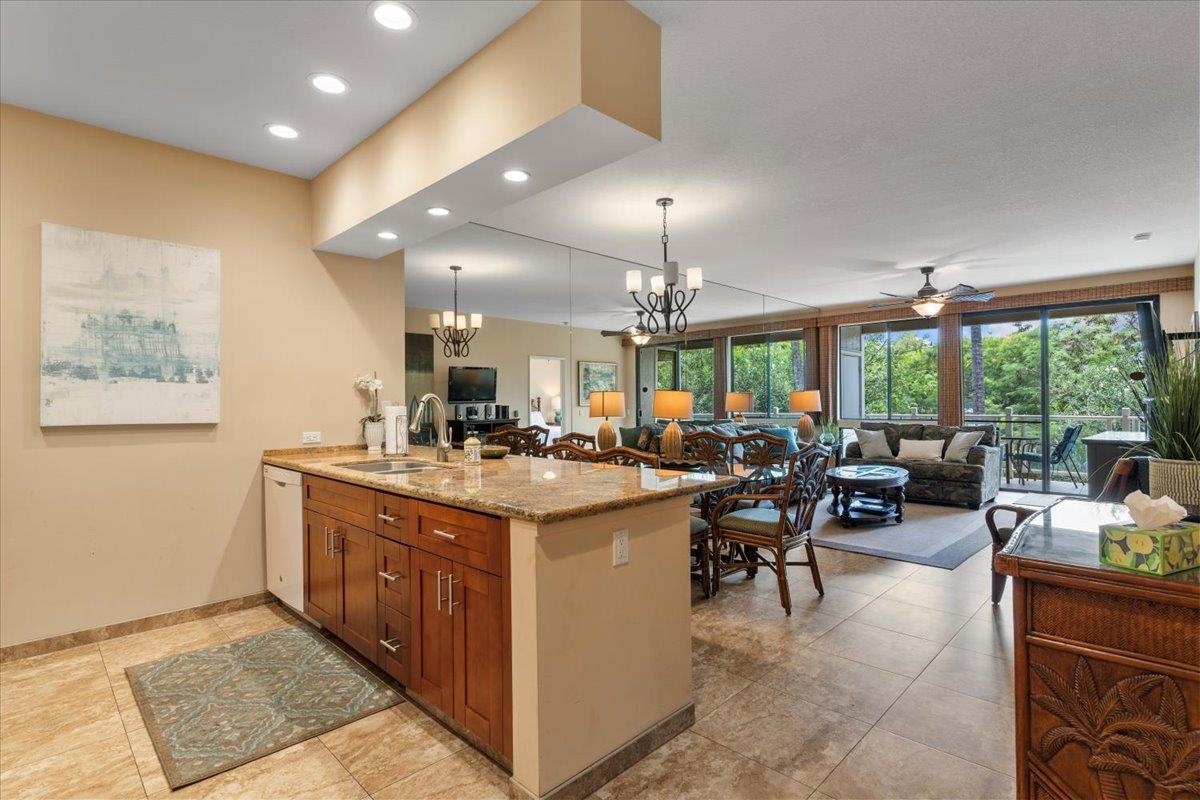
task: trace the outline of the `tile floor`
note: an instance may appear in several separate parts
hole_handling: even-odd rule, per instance
[[[1010,798],[1014,796],[1011,606],[988,603],[990,553],[985,548],[953,572],[822,548],[817,552],[828,593],[819,599],[804,567],[792,572],[793,616],[783,615],[772,574],[726,580],[715,600],[693,599],[693,668],[697,724],[597,791],[596,798]],[[283,613],[266,606],[0,665],[0,795],[9,798],[275,797],[348,798],[507,798],[505,774],[408,703],[182,789],[170,793],[124,676],[125,666],[250,635],[289,623]],[[944,509],[973,531],[982,515]]]

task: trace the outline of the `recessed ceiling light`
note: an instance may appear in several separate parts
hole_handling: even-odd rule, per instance
[[[1134,241],[1145,241],[1150,239],[1152,234],[1151,232],[1142,232],[1136,234],[1132,237]]]
[[[335,75],[327,73],[315,73],[308,77],[309,83],[316,89],[324,93],[336,95],[346,94],[350,88],[348,83],[343,79]]]
[[[279,138],[288,139],[296,139],[299,135],[298,131],[292,127],[285,124],[277,123],[269,123],[264,125],[269,133]]]
[[[449,215],[451,211],[447,208],[438,206],[427,208],[427,213],[432,216],[436,216],[440,217]]]
[[[415,26],[417,19],[416,14],[405,4],[391,0],[377,0],[370,5],[369,10],[374,20],[380,25],[391,30],[405,30]]]
[[[396,233],[389,231],[381,231],[376,235],[381,239],[390,241],[398,239],[398,235]]]
[[[522,183],[526,181],[530,178],[530,173],[517,169],[511,169],[503,172],[503,178],[506,180],[511,182]]]

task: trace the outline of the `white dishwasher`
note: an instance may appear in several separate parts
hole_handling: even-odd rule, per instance
[[[263,487],[266,577],[268,590],[284,603],[299,613],[303,613],[303,554],[304,540],[301,473],[269,465],[263,465]]]

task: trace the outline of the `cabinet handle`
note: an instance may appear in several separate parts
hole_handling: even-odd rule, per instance
[[[448,593],[448,613],[451,617],[453,614],[453,608],[462,603],[455,603],[453,599],[453,592],[454,578],[453,574],[447,575]]]
[[[390,524],[394,524],[398,519],[398,517],[388,515],[383,513],[376,514],[379,519],[380,519]]]
[[[392,582],[396,580],[403,574],[398,571],[392,572],[385,572],[381,571],[377,574],[388,582]]]
[[[457,539],[457,535],[438,529],[433,529],[432,533],[435,535],[448,540],[453,541]]]
[[[437,597],[437,610],[440,611],[442,607],[441,585],[442,577],[442,571],[438,570],[436,574],[437,582],[437,587],[436,591]]]
[[[330,535],[331,531],[327,526],[323,526],[323,529],[325,537],[325,552],[327,556],[332,556],[332,548]]]
[[[342,538],[342,534],[335,528],[332,533],[332,545],[331,554],[338,554],[342,553],[344,548],[337,547],[337,539]]]
[[[379,644],[394,654],[402,647],[404,647],[404,643],[398,643],[396,639],[386,640],[379,640]]]

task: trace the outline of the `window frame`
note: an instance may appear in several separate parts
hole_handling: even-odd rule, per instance
[[[803,386],[793,387],[792,391],[800,391],[808,388],[808,369],[811,356],[809,352],[805,328],[787,329],[789,330],[756,333],[727,337],[727,371],[728,377],[726,391],[747,391],[743,389],[736,389],[736,377],[734,351],[735,347],[759,344],[765,345],[765,385],[762,397],[765,403],[763,411],[754,410],[748,413],[752,415],[762,414],[765,418],[789,416],[797,416],[784,407],[778,415],[772,414],[770,403],[773,387],[771,352],[771,345],[775,343],[798,341],[803,344],[804,355]],[[757,397],[757,393],[750,390]]]

